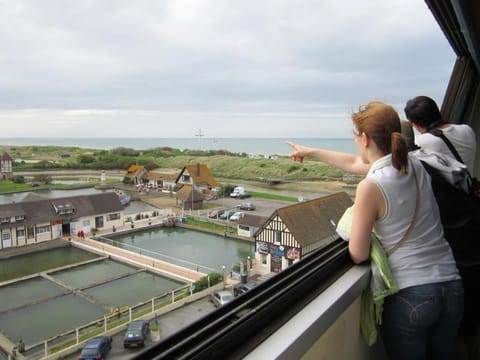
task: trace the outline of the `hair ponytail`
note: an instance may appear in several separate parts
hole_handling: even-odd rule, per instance
[[[408,156],[408,151],[406,143],[401,133],[397,132],[393,132],[391,135],[391,145],[392,163],[393,167],[397,169],[401,174],[407,174]]]

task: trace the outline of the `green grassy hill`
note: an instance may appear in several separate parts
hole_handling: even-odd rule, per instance
[[[108,150],[98,150],[73,147],[41,146],[0,146],[0,151],[7,151],[16,161],[14,165],[14,172],[26,171],[63,170],[125,170],[132,164],[144,165],[148,170],[163,169],[180,169],[187,164],[198,163],[206,164],[215,177],[244,180],[267,181],[274,179],[285,180],[324,180],[341,180],[344,172],[330,167],[319,161],[307,160],[302,164],[293,162],[289,157],[280,157],[276,160],[262,159],[251,160],[244,154],[234,154],[223,151],[202,151],[180,150],[168,148],[159,148],[140,151],[126,148],[119,148]]]

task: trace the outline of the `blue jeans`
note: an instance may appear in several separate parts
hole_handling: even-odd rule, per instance
[[[411,360],[440,359],[449,359],[453,350],[456,334],[463,315],[463,288],[461,279],[447,282],[428,284],[401,289],[397,294],[386,297],[384,304],[381,331],[384,344],[389,360],[406,359]]]

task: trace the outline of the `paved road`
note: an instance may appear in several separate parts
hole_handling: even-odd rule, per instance
[[[215,309],[213,303],[209,301],[208,297],[196,301],[165,314],[157,318],[159,325],[161,338],[165,338],[194,321],[202,317]],[[108,355],[107,359],[126,360],[131,358],[141,350],[139,349],[123,349],[123,338],[125,330],[123,330],[113,336],[112,348]],[[73,354],[63,357],[64,360],[77,360],[80,353],[80,350]],[[154,343],[150,337],[147,342],[147,346],[151,345]]]
[[[230,209],[235,209],[237,205],[238,205],[244,202],[250,202],[255,204],[256,210],[252,211],[240,210],[236,210],[255,215],[267,217],[271,215],[275,209],[289,205],[293,204],[292,202],[286,201],[252,197],[247,199],[239,199],[231,198],[225,197],[227,198],[222,198],[209,202],[209,204],[216,204],[219,208]],[[201,212],[207,214],[212,208]]]

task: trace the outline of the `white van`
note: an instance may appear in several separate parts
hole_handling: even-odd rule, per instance
[[[230,197],[235,198],[242,198],[246,195],[244,187],[235,187],[232,193],[230,193]]]

